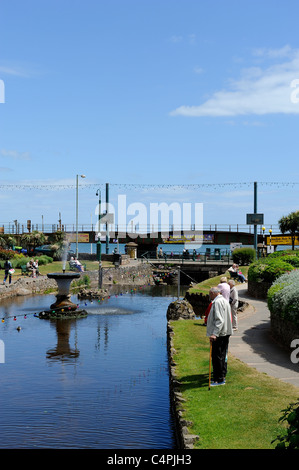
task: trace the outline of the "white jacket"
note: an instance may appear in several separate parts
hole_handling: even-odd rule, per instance
[[[213,335],[217,337],[222,336],[233,335],[231,313],[231,308],[229,302],[220,294],[213,300],[211,309],[208,317],[207,324],[207,336],[209,337]]]

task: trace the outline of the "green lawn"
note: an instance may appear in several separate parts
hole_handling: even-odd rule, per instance
[[[187,291],[190,293],[199,293],[208,294],[211,287],[217,286],[220,282],[221,277],[226,276],[228,281],[230,279],[230,274],[227,270],[225,273],[218,276],[207,279],[194,286]],[[241,266],[240,269],[247,279],[247,275],[249,267],[249,266]],[[237,284],[239,284],[237,280]]]
[[[228,359],[228,372],[226,385],[208,389],[209,355],[209,341],[206,335],[206,328],[201,320],[182,320],[171,322],[174,332],[174,344],[177,379],[181,382],[181,391],[186,402],[182,405],[184,409],[183,416],[186,420],[192,421],[193,426],[189,428],[190,433],[200,435],[200,440],[196,442],[195,447],[201,449],[268,449],[276,447],[270,442],[282,433],[282,426],[278,421],[281,415],[281,411],[291,403],[297,401],[299,394],[299,389],[269,376],[258,372],[230,355]]]
[[[62,272],[62,261],[54,261],[54,262],[39,266],[39,270],[41,275],[45,275],[52,272]],[[83,262],[81,263],[86,265],[86,269],[87,271],[91,271],[98,270],[99,266],[99,265],[98,261],[81,261]],[[16,269],[14,274],[13,275],[13,280],[17,280],[18,278],[22,277],[21,273],[21,269]],[[112,267],[113,263],[109,261],[102,261],[102,266],[105,267]],[[67,261],[66,267],[66,271],[68,271],[69,265]],[[4,271],[2,270],[3,278],[4,276]]]

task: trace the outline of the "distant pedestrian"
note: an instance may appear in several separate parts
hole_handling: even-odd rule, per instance
[[[228,301],[220,294],[220,290],[216,287],[211,287],[209,294],[212,304],[207,322],[207,336],[209,337],[212,348],[213,381],[212,386],[224,385],[227,371],[227,356],[229,339],[232,334],[231,309]]]
[[[5,275],[4,278],[3,284],[4,286],[7,279],[8,276],[9,278],[9,284],[11,284],[11,273],[9,272],[12,268],[12,264],[11,264],[10,260],[7,259],[4,264]]]
[[[237,315],[238,303],[239,305],[238,296],[238,292],[235,286],[235,284],[234,280],[229,280],[228,283],[230,287],[230,301],[232,317],[232,327],[235,332],[238,328]]]

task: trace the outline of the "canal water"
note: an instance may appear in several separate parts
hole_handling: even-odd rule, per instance
[[[110,298],[104,301],[79,301],[75,295],[71,299],[87,310],[88,316],[82,319],[57,321],[41,320],[33,314],[48,308],[53,301],[53,295],[23,297],[2,301],[0,308],[0,339],[5,353],[0,364],[0,406],[1,410],[0,431],[0,448],[89,449],[176,449],[174,425],[169,398],[169,379],[166,332],[167,322],[166,315],[168,304],[176,298],[176,291],[169,286],[158,287],[130,288],[111,293]]]

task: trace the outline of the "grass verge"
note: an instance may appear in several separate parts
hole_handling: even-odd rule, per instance
[[[188,289],[189,294],[190,293],[198,293],[208,294],[211,287],[217,286],[220,282],[221,277],[226,276],[228,280],[231,279],[229,271],[226,271],[225,273],[218,276],[207,279]],[[240,269],[246,278],[247,278],[247,274],[248,272],[249,266],[241,266]],[[238,281],[235,282],[238,284]]]
[[[278,423],[282,409],[286,408],[291,402],[297,401],[299,394],[299,389],[257,371],[229,354],[228,361],[228,367],[227,382],[225,386],[208,389],[209,355],[209,341],[206,335],[206,328],[201,320],[180,320],[170,322],[174,332],[173,345],[176,352],[175,356],[177,380],[181,383],[181,391],[186,401],[183,405],[183,418],[194,423],[189,429],[191,434],[197,434],[201,438],[193,445],[199,449],[270,449],[276,446],[270,442],[283,432],[283,424]]]
[[[62,261],[52,261],[54,262],[44,265],[40,265],[39,267],[39,271],[41,275],[45,275],[49,273],[56,272],[62,272]],[[86,271],[94,271],[99,269],[99,265],[98,261],[82,261],[82,264],[86,264]],[[16,269],[14,275],[13,273],[12,279],[15,280],[19,279],[21,277],[26,277],[21,275],[21,269]],[[109,261],[102,261],[102,266],[105,268],[112,267],[113,263]],[[68,270],[69,265],[67,261],[66,270],[67,272]],[[1,272],[4,279],[4,271],[2,270]]]

